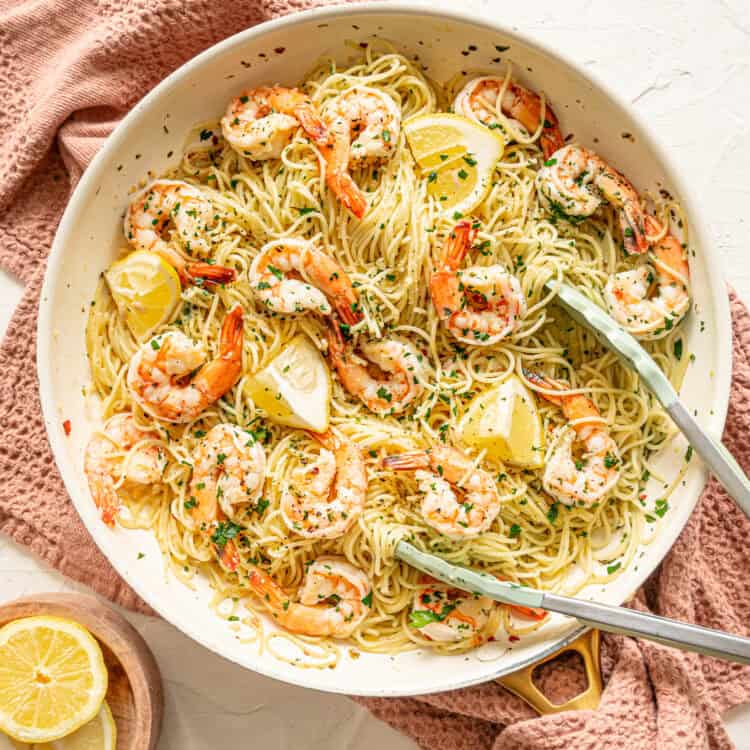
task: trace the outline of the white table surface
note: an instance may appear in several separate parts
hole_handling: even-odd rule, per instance
[[[456,6],[474,8],[479,15],[514,25],[559,48],[585,67],[595,71],[641,112],[683,165],[723,259],[725,273],[742,296],[750,301],[750,258],[746,224],[750,206],[750,87],[750,0],[630,0],[620,3],[591,0],[508,2],[497,0],[465,0]],[[160,620],[126,614],[152,647],[163,673],[166,691],[166,715],[160,750],[196,750],[252,746],[283,750],[294,747],[336,750],[357,746],[358,750],[406,750],[416,746],[343,697],[303,690],[257,675],[226,662]],[[0,601],[38,592],[84,590],[4,538],[0,538]],[[728,730],[739,748],[750,750],[750,705],[734,709],[725,717]],[[0,331],[4,331],[22,291],[17,281],[0,271]]]

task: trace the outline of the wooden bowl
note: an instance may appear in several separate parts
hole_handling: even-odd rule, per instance
[[[31,616],[48,615],[69,618],[85,626],[99,642],[109,674],[109,684],[106,698],[117,724],[117,750],[154,750],[159,737],[163,712],[163,690],[159,669],[152,653],[143,638],[125,618],[93,596],[82,594],[50,593],[21,598],[0,606],[0,627],[13,620]]]

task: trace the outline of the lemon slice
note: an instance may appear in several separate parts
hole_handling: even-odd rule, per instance
[[[542,421],[536,407],[535,398],[516,375],[473,400],[461,424],[462,437],[466,443],[485,450],[488,457],[525,468],[539,468],[544,464],[545,444]]]
[[[112,265],[104,274],[118,309],[135,337],[139,340],[144,339],[160,325],[168,320],[180,298],[181,288],[179,277],[174,268],[156,254],[148,251],[135,251]]]
[[[94,718],[102,705],[108,684],[108,675],[99,644],[87,630],[77,623],[59,617],[37,616],[17,620],[0,628],[0,730],[21,742],[49,742],[69,734]]]
[[[98,714],[90,721],[72,733],[58,740],[48,743],[38,743],[34,745],[34,750],[115,750],[117,734],[115,722],[108,704],[104,701]]]
[[[264,411],[269,419],[283,425],[322,432],[328,428],[331,388],[330,377],[325,361],[308,336],[301,333],[289,341],[281,352],[262,370],[258,372],[247,381],[247,391],[257,406]]]
[[[495,165],[503,155],[505,142],[499,133],[464,117],[454,114],[439,113],[413,117],[404,124],[404,132],[413,156],[428,181],[427,193],[439,200],[443,213],[467,215],[482,202],[490,188]]]

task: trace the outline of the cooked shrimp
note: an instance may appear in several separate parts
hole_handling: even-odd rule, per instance
[[[131,413],[120,413],[113,416],[107,421],[102,430],[94,433],[87,446],[84,458],[84,470],[93,499],[101,514],[102,520],[109,526],[113,526],[121,505],[118,489],[124,480],[138,484],[152,484],[160,482],[167,462],[161,448],[152,442],[161,439],[157,432],[140,428]]]
[[[124,234],[134,249],[151,251],[157,253],[178,272],[183,285],[207,283],[212,284],[221,284],[233,281],[236,276],[233,269],[202,262],[186,260],[165,238],[167,231],[171,231],[172,239],[176,235],[188,253],[206,254],[211,250],[204,236],[206,231],[213,221],[214,213],[210,202],[200,189],[181,181],[161,179],[153,182],[131,200],[124,221]]]
[[[605,497],[616,485],[620,477],[622,463],[617,445],[608,432],[605,423],[593,401],[584,395],[561,393],[557,395],[541,392],[538,394],[549,401],[562,407],[568,426],[559,432],[548,456],[542,481],[545,491],[563,503],[569,505],[579,504],[589,506]],[[566,386],[561,382],[524,370],[524,375],[532,385],[549,390],[565,391]],[[575,457],[573,449],[576,439],[580,440],[586,450],[579,458]]]
[[[453,104],[454,111],[491,128],[501,128],[502,124],[498,114],[498,98],[506,80],[499,77],[486,76],[470,80],[457,95]],[[537,94],[513,82],[508,82],[499,104],[502,113],[520,123],[529,134],[534,134],[539,127],[542,116],[542,100]],[[543,127],[539,138],[545,160],[565,144],[556,117],[549,104],[545,102]]]
[[[657,339],[665,335],[683,318],[690,308],[690,275],[686,249],[667,229],[663,237],[654,242],[651,251],[655,268],[646,265],[633,270],[612,274],[605,287],[604,296],[611,314],[624,328],[637,337],[647,339]],[[664,229],[654,217],[646,215],[646,229],[652,236],[664,233]],[[655,286],[655,294],[650,293]]]
[[[356,347],[361,356],[357,355],[352,346],[346,344],[337,323],[330,323],[328,330],[328,353],[331,364],[335,369],[344,388],[351,394],[356,396],[373,412],[381,415],[401,413],[423,393],[423,378],[422,357],[411,343],[398,339],[362,342]]]
[[[308,567],[303,585],[299,591],[299,602],[292,601],[282,588],[265,572],[255,566],[249,572],[249,585],[268,607],[277,623],[287,630],[304,635],[348,638],[370,612],[372,587],[366,574],[340,557],[325,556],[317,559]]]
[[[208,520],[216,516],[212,508],[218,504],[228,515],[232,515],[236,506],[255,502],[262,494],[265,476],[266,458],[263,446],[248,432],[236,425],[223,423],[215,426],[201,439],[193,455],[193,472],[189,493],[198,501],[191,514],[198,520]]]
[[[430,449],[414,451],[390,456],[383,459],[383,467],[398,471],[414,471],[422,497],[421,513],[428,524],[447,537],[458,539],[473,537],[485,532],[499,513],[500,501],[495,481],[489,473],[477,467],[472,459],[458,449],[442,445],[437,445]]]
[[[222,132],[228,143],[237,151],[255,161],[279,158],[284,148],[290,143],[297,128],[302,126],[308,136],[318,145],[328,145],[328,133],[310,98],[298,89],[273,86],[246,90],[230,101],[225,115],[221,121]]]
[[[516,330],[526,311],[526,301],[518,279],[499,265],[470,267],[459,271],[460,265],[471,246],[476,233],[470,221],[462,220],[455,226],[446,239],[438,266],[430,277],[430,290],[433,303],[439,315],[455,338],[465,343],[483,346],[495,344]]]
[[[453,588],[445,584],[435,582],[426,585],[415,592],[412,608],[409,618],[409,626],[417,630],[430,640],[442,643],[458,642],[472,638],[478,646],[483,640],[481,632],[487,624],[495,603],[491,599]]]
[[[304,537],[330,539],[340,537],[346,533],[363,510],[368,484],[364,457],[359,447],[347,438],[338,436],[329,430],[324,433],[307,433],[323,446],[318,459],[311,465],[304,468],[282,494],[280,503],[282,516],[289,529]]]
[[[335,140],[309,98],[300,90],[274,86],[247,90],[231,101],[225,115],[221,121],[222,131],[226,140],[236,151],[256,161],[280,157],[283,150],[290,142],[297,127],[301,126],[312,141],[318,148],[327,164],[326,181],[339,200],[360,219],[364,215],[367,205],[365,198],[348,173],[348,159],[334,145]]]
[[[226,528],[222,531],[222,524],[226,525],[227,515],[233,515],[235,506],[255,502],[261,495],[265,479],[266,455],[262,445],[249,433],[237,426],[223,423],[215,425],[200,441],[193,455],[193,470],[186,507],[190,506],[191,516],[201,531],[210,537],[222,563],[230,570],[236,570],[239,560],[236,545],[232,538],[227,538]]]
[[[386,92],[363,86],[358,86],[338,96],[326,109],[325,116],[329,128],[336,140],[341,139],[341,148],[348,151],[347,165],[352,168],[389,159],[393,156],[399,139],[401,126],[401,109]]]
[[[226,316],[221,330],[220,349],[216,358],[205,364],[205,351],[180,331],[170,331],[159,335],[142,345],[130,361],[127,376],[127,384],[134,399],[146,412],[163,421],[179,423],[194,420],[209,406],[224,395],[235,383],[241,375],[243,331],[243,309],[238,305]]]
[[[347,274],[334,259],[307,240],[289,238],[270,242],[263,246],[251,265],[248,275],[250,285],[254,293],[271,311],[281,314],[297,314],[309,311],[330,317],[333,309],[346,324],[353,325],[361,320],[357,295]]]
[[[605,200],[617,208],[625,250],[629,253],[643,253],[649,249],[645,226],[645,215],[639,195],[631,183],[619,172],[609,165],[598,155],[578,145],[568,145],[555,152],[537,174],[537,189],[542,201],[554,215],[575,221],[591,216]]]

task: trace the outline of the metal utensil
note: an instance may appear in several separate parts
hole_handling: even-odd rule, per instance
[[[396,556],[418,569],[457,588],[483,595],[500,602],[528,607],[535,607],[574,617],[582,623],[606,631],[644,638],[677,648],[744,664],[750,664],[750,638],[743,637],[625,608],[545,592],[498,580],[489,575],[451,564],[434,555],[422,552],[408,542],[400,541],[396,548]]]
[[[575,321],[589,328],[603,344],[616,353],[627,366],[637,372],[642,380],[659,401],[685,436],[692,447],[748,517],[750,517],[750,481],[733,457],[719,441],[711,437],[698,423],[679,399],[678,394],[662,371],[638,341],[615,322],[609,315],[570,285],[552,281],[545,284],[548,289],[556,293],[558,302],[562,305]]]

